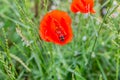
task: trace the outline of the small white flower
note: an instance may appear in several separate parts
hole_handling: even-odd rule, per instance
[[[60,0],[55,0],[53,4],[58,5],[60,4]]]
[[[71,3],[72,1],[73,0],[69,0],[67,1]]]
[[[82,40],[85,41],[87,40],[87,37],[85,36],[83,36]]]
[[[4,25],[4,23],[2,22],[0,22],[0,27],[1,29]]]
[[[115,12],[112,14],[111,13],[111,17],[114,18],[118,17],[119,13]]]
[[[107,11],[106,8],[103,8],[102,11],[103,15],[106,15]]]
[[[92,51],[91,57],[94,58],[96,57],[95,53],[93,52]]]
[[[51,8],[53,10],[57,8],[55,5],[52,5]]]
[[[116,6],[117,4],[117,2],[115,1],[113,1],[113,5]]]
[[[76,15],[75,19],[76,23],[79,23],[79,16]]]
[[[84,14],[84,17],[85,19],[89,17],[89,13],[85,13],[87,14]]]
[[[101,43],[104,47],[105,43],[104,42]]]

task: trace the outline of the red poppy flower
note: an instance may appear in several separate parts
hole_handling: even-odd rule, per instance
[[[52,42],[57,44],[62,45],[66,44],[72,40],[72,35],[73,37],[71,26],[71,19],[67,13],[63,11],[58,10],[54,10],[46,14],[43,18],[40,23],[40,27],[39,32],[42,39],[48,42]]]
[[[90,12],[91,13],[95,13],[95,12],[94,8],[93,10],[94,2],[93,0],[73,0],[71,4],[71,11],[75,13],[77,12],[86,13]]]

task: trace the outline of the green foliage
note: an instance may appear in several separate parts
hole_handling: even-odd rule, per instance
[[[120,12],[118,8],[120,4],[119,0],[115,1],[119,4],[115,5],[112,5],[112,4],[114,0],[109,0],[104,3],[106,4],[100,5],[98,1],[98,0],[95,1],[95,7],[96,13],[94,14],[80,14],[82,13],[74,14],[69,10],[70,4],[71,3],[67,0],[0,0],[0,80],[119,80],[120,78],[120,22]],[[41,19],[45,13],[51,10],[51,7],[55,7],[60,10],[62,10],[68,12],[72,19],[72,26],[74,37],[71,43],[67,44],[63,46],[56,45],[52,43],[48,43],[41,40],[39,36],[39,23]],[[109,4],[107,8],[107,14],[102,18],[100,15],[100,9]],[[115,12],[117,15],[117,17],[112,16]]]

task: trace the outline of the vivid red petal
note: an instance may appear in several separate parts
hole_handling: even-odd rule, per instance
[[[94,8],[93,10],[94,2],[93,0],[73,0],[71,4],[71,11],[75,13],[79,12],[84,13],[90,13],[88,12],[92,13],[96,13],[95,12]]]
[[[52,42],[56,44],[62,45],[66,44],[72,40],[72,34],[71,23],[71,19],[67,13],[63,11],[55,10],[52,11],[46,14],[43,18],[40,23],[40,31],[39,29],[41,38],[42,39],[48,42]]]

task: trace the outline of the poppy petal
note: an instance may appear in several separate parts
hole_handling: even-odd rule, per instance
[[[94,8],[93,10],[94,2],[93,0],[73,0],[71,4],[71,11],[75,13],[79,12],[84,13],[90,13],[88,12],[92,13],[96,13],[95,12]]]
[[[71,19],[67,13],[63,11],[58,10],[54,10],[52,11],[47,13],[43,18],[40,23],[40,26],[39,31],[41,39],[42,39],[48,42],[52,42],[56,44],[63,45],[67,44],[68,43],[72,40],[72,32],[71,23]]]

